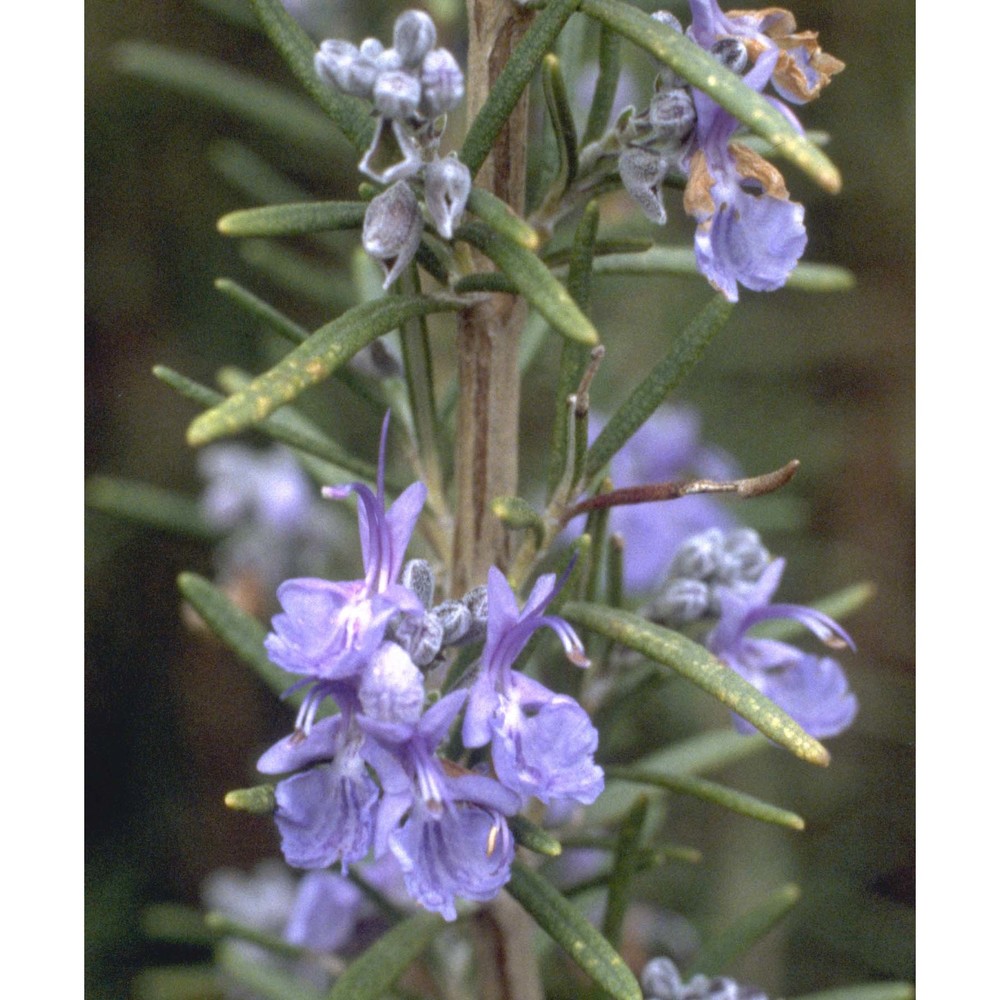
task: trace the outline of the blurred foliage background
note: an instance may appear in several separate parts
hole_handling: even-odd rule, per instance
[[[742,293],[741,304],[682,392],[704,415],[705,435],[755,473],[799,457],[803,468],[780,501],[738,510],[789,563],[781,595],[800,604],[861,579],[877,584],[876,600],[847,623],[860,650],[843,660],[862,707],[854,728],[831,743],[833,766],[820,773],[773,749],[726,770],[720,779],[801,812],[809,824],[803,835],[776,830],[684,800],[671,801],[670,839],[703,848],[702,865],[659,870],[640,886],[643,899],[686,914],[702,932],[718,929],[783,882],[799,881],[805,897],[788,920],[730,972],[779,994],[874,978],[913,976],[913,824],[914,26],[911,5],[899,1],[801,0],[793,8],[801,27],[819,29],[822,46],[849,66],[802,118],[833,136],[828,150],[845,175],[844,193],[828,198],[790,167],[785,172],[794,199],[806,203],[807,259],[847,265],[857,276],[856,290],[836,295]],[[216,234],[215,219],[257,200],[232,184],[230,166],[249,149],[317,198],[352,197],[358,179],[348,146],[332,132],[325,146],[286,143],[241,116],[120,70],[137,52],[120,46],[138,39],[217,60],[296,92],[296,85],[237,0],[138,0],[127,5],[90,0],[87,6],[87,298],[86,471],[141,479],[194,497],[200,487],[183,433],[195,410],[149,374],[161,362],[210,385],[222,363],[260,371],[269,356],[255,329],[212,287],[217,276],[239,280],[312,329],[340,309],[353,238],[347,234],[304,295],[288,274],[254,267],[254,251]],[[87,520],[86,837],[88,991],[95,996],[127,996],[138,968],[192,956],[144,941],[140,913],[150,901],[197,902],[200,880],[220,864],[245,868],[278,850],[273,824],[224,810],[223,792],[252,781],[255,756],[287,728],[288,714],[237,661],[183,624],[175,580],[183,568],[212,574],[207,546],[89,511]],[[599,408],[609,410],[636,383],[710,292],[700,279],[602,278],[596,286],[594,315],[609,352],[592,393]],[[665,740],[725,722],[725,712],[674,684],[669,702],[654,701],[635,716],[634,731],[607,737],[617,746]],[[314,5],[313,37],[386,37],[403,2],[380,9],[335,0]],[[337,387],[322,388],[310,403],[343,444],[374,453],[374,426]],[[541,476],[550,418],[545,406],[522,407],[524,491]],[[526,399],[551,398],[558,347],[546,345],[523,390]],[[463,13],[449,0],[429,6],[453,50],[460,51]],[[687,245],[692,229],[674,196],[666,240]],[[638,215],[622,198],[602,204],[602,226]],[[653,70],[640,52],[625,57],[642,94]],[[571,44],[588,41],[573,22]]]

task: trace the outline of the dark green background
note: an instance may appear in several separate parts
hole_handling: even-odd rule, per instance
[[[774,550],[790,557],[782,597],[802,602],[863,578],[878,586],[875,602],[848,622],[860,652],[843,660],[863,707],[851,732],[830,742],[835,761],[829,772],[814,771],[773,750],[726,772],[724,779],[805,814],[808,832],[794,836],[678,801],[669,837],[703,847],[706,861],[695,871],[673,867],[642,884],[644,898],[678,908],[709,934],[785,880],[800,881],[807,897],[786,924],[732,970],[777,995],[865,979],[913,977],[913,322],[914,316],[913,11],[907,3],[799,2],[794,12],[848,68],[801,117],[834,137],[828,150],[845,175],[842,195],[826,197],[791,167],[785,171],[793,197],[807,204],[808,259],[846,265],[857,275],[857,289],[845,295],[747,294],[682,393],[705,413],[706,435],[758,472],[798,456],[804,466],[788,492],[801,523],[794,533],[771,526],[775,508],[746,509]],[[208,105],[116,73],[112,53],[122,39],[146,39],[215,57],[297,88],[260,34],[210,15],[198,2],[90,3],[87,19],[87,471],[129,476],[193,495],[199,486],[182,436],[194,409],[150,376],[151,365],[163,362],[207,383],[225,362],[257,370],[267,362],[253,330],[211,287],[216,276],[235,277],[312,327],[331,317],[330,306],[304,300],[255,272],[213,226],[220,214],[248,203],[212,168],[210,154],[219,137],[242,140],[320,197],[352,196],[358,180],[351,159],[301,150]],[[92,512],[87,521],[87,930],[89,990],[96,996],[125,996],[136,967],[181,956],[143,943],[138,915],[149,900],[196,901],[199,880],[221,863],[245,867],[277,847],[271,824],[225,812],[220,801],[225,790],[252,781],[255,755],[287,726],[287,717],[232,658],[181,627],[175,577],[182,568],[212,572],[206,548]],[[609,353],[593,393],[599,406],[610,408],[663,353],[670,338],[709,296],[700,280],[622,280],[597,285],[594,316]],[[725,715],[696,694],[637,713],[634,734],[615,734],[616,743],[725,723]],[[540,477],[550,418],[547,406],[523,406],[523,480]],[[331,4],[331,20],[340,36],[387,35],[403,4],[389,5],[378,25],[366,25],[343,4]],[[372,450],[372,421],[352,412],[328,424],[343,442]],[[557,345],[550,346],[524,388],[527,399],[550,399]],[[673,193],[667,239],[686,243],[692,230]],[[629,64],[648,85],[649,67],[642,53],[629,53]],[[617,199],[602,208],[606,225],[627,207]],[[320,410],[340,397],[316,391]],[[460,23],[449,37],[460,47]]]

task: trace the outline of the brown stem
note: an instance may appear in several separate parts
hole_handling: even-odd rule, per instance
[[[785,485],[794,475],[801,463],[796,458],[779,469],[758,476],[728,481],[698,480],[683,482],[667,482],[620,488],[588,497],[567,510],[562,519],[562,525],[582,513],[612,507],[676,499],[690,494],[719,493],[731,493],[745,499],[763,495],[774,491]]]
[[[518,342],[526,311],[523,300],[507,294],[493,294],[459,313],[457,350],[459,387],[455,457],[456,483],[456,520],[452,562],[452,592],[456,597],[484,581],[490,564],[507,565],[507,534],[489,507],[494,496],[517,494],[519,382],[517,364]],[[467,94],[467,121],[473,121],[534,15],[507,0],[467,0],[469,31]],[[477,185],[500,197],[518,213],[523,212],[526,162],[527,124],[527,94],[516,106],[476,179]],[[476,252],[473,268],[478,271],[492,271],[492,264]]]

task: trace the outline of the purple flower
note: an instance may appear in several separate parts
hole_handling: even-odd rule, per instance
[[[461,897],[477,900],[492,899],[509,877],[514,850],[513,839],[504,817],[518,811],[519,798],[492,778],[462,770],[439,759],[434,753],[466,700],[465,690],[448,694],[429,709],[418,722],[375,720],[361,715],[358,725],[385,750],[385,759],[374,763],[383,786],[383,799],[375,841],[376,858],[387,846],[400,863],[408,891],[423,907],[441,913],[448,921],[456,918],[455,899]]]
[[[700,91],[694,91],[697,147],[691,158],[688,182],[684,194],[685,211],[698,221],[695,240],[696,264],[712,285],[731,301],[738,300],[738,285],[757,291],[770,291],[782,287],[804,251],[806,240],[803,206],[789,201],[787,188],[780,171],[746,146],[729,142],[740,122]],[[743,79],[746,84],[759,92],[769,79],[780,54],[777,49],[764,53]]]
[[[281,837],[282,852],[290,866],[308,869],[325,868],[339,861],[343,868],[367,854],[373,843],[379,790],[365,767],[372,759],[372,749],[363,735],[344,715],[319,721],[306,736],[301,729],[279,742],[261,757],[257,768],[264,773],[281,773],[309,764],[314,765],[279,782],[275,790],[276,804],[275,818]]]
[[[603,772],[593,761],[598,735],[583,709],[571,697],[555,694],[511,667],[533,633],[543,626],[552,629],[560,639],[570,660],[579,666],[589,665],[578,636],[563,619],[542,613],[559,589],[554,574],[539,577],[523,609],[519,611],[516,597],[499,569],[489,568],[487,634],[480,671],[471,688],[463,729],[463,741],[470,749],[491,742],[493,759],[499,781],[523,798],[533,795],[545,802],[566,798],[589,804],[603,791]]]
[[[321,697],[344,687],[344,682],[357,676],[379,647],[390,619],[398,612],[422,614],[423,606],[413,592],[397,583],[406,548],[425,500],[426,488],[419,482],[408,487],[386,512],[384,502],[385,447],[389,415],[382,424],[376,494],[363,482],[323,489],[326,497],[340,499],[353,492],[358,496],[358,522],[365,576],[363,580],[335,582],[312,578],[288,579],[277,591],[284,612],[274,617],[265,645],[270,659],[284,669],[304,676],[302,683],[314,682],[316,686],[303,705],[297,725],[307,731]]]
[[[625,543],[624,584],[631,593],[647,593],[661,582],[670,563],[685,540],[710,528],[732,528],[737,523],[725,503],[709,495],[691,495],[674,501],[631,505],[614,508],[610,514],[611,529],[621,534]],[[689,477],[729,480],[741,474],[734,459],[722,451],[702,442],[700,435],[700,417],[692,406],[665,406],[656,411],[611,461],[612,481],[618,486],[681,480]],[[590,424],[593,437],[601,431],[605,420],[593,413]]]
[[[833,76],[844,68],[844,63],[822,51],[818,44],[816,31],[795,32],[796,23],[793,15],[787,10],[772,7],[757,11],[732,11],[724,15],[716,0],[689,0],[692,14],[691,37],[706,50],[723,38],[738,38],[745,44],[750,58],[755,61],[768,52],[776,53],[770,78],[774,87],[785,100],[800,104],[816,98]]]
[[[299,883],[295,900],[284,931],[284,938],[291,943],[320,953],[332,953],[348,944],[355,931],[358,919],[364,907],[365,897],[359,888],[342,876],[326,871],[313,871],[304,876]]]
[[[755,585],[747,589],[718,588],[721,613],[719,621],[705,641],[708,649],[785,711],[811,735],[820,738],[837,735],[849,726],[856,714],[857,702],[838,663],[833,658],[812,656],[782,641],[749,636],[748,632],[756,624],[771,619],[792,619],[804,625],[830,647],[855,649],[850,636],[833,620],[820,612],[803,606],[770,603],[784,571],[785,560],[777,559],[769,565]],[[739,731],[751,732],[753,727],[740,718],[734,718]]]

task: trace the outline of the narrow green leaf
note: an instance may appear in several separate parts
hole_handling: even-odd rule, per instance
[[[323,1000],[324,994],[307,984],[301,979],[273,964],[261,963],[258,957],[232,945],[222,944],[217,951],[216,959],[219,969],[249,991],[260,1000]]]
[[[368,146],[374,133],[374,122],[369,113],[368,105],[359,99],[343,94],[320,80],[314,69],[314,59],[316,48],[306,33],[284,8],[280,0],[250,0],[261,25],[299,82],[310,96],[336,124],[356,149],[361,152]]]
[[[716,294],[671,346],[670,350],[631,394],[624,404],[615,412],[587,453],[585,476],[588,480],[595,476],[629,440],[694,366],[716,334],[723,328],[734,307],[722,294]]]
[[[264,326],[296,344],[304,342],[308,337],[309,331],[252,292],[230,279],[219,278],[214,281],[214,287],[250,315],[261,322]]]
[[[421,911],[393,927],[347,967],[327,996],[327,1000],[380,1000],[414,959],[424,951],[443,926],[440,915]]]
[[[249,5],[248,0],[196,0],[199,4],[212,14],[242,28],[254,30],[259,30],[259,25]]]
[[[575,303],[566,289],[534,254],[505,236],[482,223],[474,221],[461,226],[455,236],[473,245],[491,259],[513,282],[525,299],[539,311],[558,332],[570,339],[591,346],[599,342],[597,331]]]
[[[578,167],[578,145],[575,125],[558,57],[549,52],[544,58],[542,64],[542,77],[543,91],[556,140],[559,157],[559,166],[556,178],[552,185],[552,192],[559,199],[576,178]]]
[[[532,823],[520,814],[508,818],[508,824],[517,843],[528,850],[549,857],[558,857],[562,852],[562,845],[558,840],[545,830]]]
[[[678,32],[654,20],[649,14],[622,0],[580,0],[581,11],[618,32],[649,52],[695,86],[706,93],[721,106],[776,148],[778,153],[794,163],[822,187],[834,194],[842,185],[839,171],[824,153],[800,134],[786,117],[762,96],[743,83],[739,76],[726,69],[707,52]]]
[[[359,228],[363,223],[367,204],[363,202],[322,201],[305,203],[273,205],[235,211],[220,218],[217,224],[218,231],[224,235],[236,237],[271,237],[294,236],[323,231]]]
[[[91,508],[156,528],[200,539],[213,540],[219,533],[204,520],[196,500],[146,483],[108,476],[97,475],[88,478],[85,488],[85,503]]]
[[[700,276],[693,249],[658,245],[643,252],[629,252],[603,255],[595,263],[594,269],[596,274],[633,275],[645,275],[668,274]],[[827,293],[851,290],[855,285],[854,275],[847,269],[834,265],[803,262],[798,264],[788,277],[784,287],[801,291]]]
[[[211,962],[181,966],[177,965],[148,967],[141,970],[132,981],[130,995],[135,1000],[216,1000],[220,995],[218,991],[219,976],[216,967]]]
[[[311,103],[284,89],[207,57],[147,42],[132,41],[120,44],[113,50],[113,62],[120,71],[193,98],[207,102],[263,128],[281,140],[291,142],[325,159],[344,159],[345,149],[326,119]]]
[[[454,283],[453,289],[456,294],[462,294],[474,292],[517,294],[518,290],[513,281],[505,274],[501,272],[476,272],[463,277]]]
[[[211,911],[205,914],[205,925],[222,936],[251,942],[275,954],[290,958],[300,958],[307,953],[304,948],[290,943],[278,935],[270,934],[235,920],[226,914],[216,911]]]
[[[912,1000],[916,997],[915,988],[912,983],[899,982],[875,983],[841,987],[798,996],[794,1000]]]
[[[355,301],[350,282],[344,278],[341,268],[326,263],[320,264],[312,257],[290,247],[263,239],[247,239],[239,245],[240,256],[251,266],[260,270],[271,282],[288,292],[327,309],[338,312],[346,308]]]
[[[628,255],[640,254],[653,248],[653,241],[645,238],[617,237],[619,238],[599,239],[594,242],[593,252],[594,258],[613,254]],[[550,267],[557,268],[568,263],[573,254],[573,247],[548,245],[539,255]]]
[[[147,937],[160,941],[165,941],[203,946],[213,944],[218,938],[218,934],[207,927],[202,912],[192,907],[175,904],[157,904],[145,908],[142,913],[142,930]]]
[[[549,51],[566,22],[580,4],[580,0],[551,0],[527,31],[500,74],[489,96],[469,128],[459,157],[469,168],[474,178],[490,152],[491,148],[513,111],[523,91],[545,55]]]
[[[871,582],[863,582],[846,587],[815,601],[807,602],[808,606],[814,608],[835,619],[840,619],[848,616],[867,604],[875,596],[876,586]],[[787,639],[808,631],[800,623],[791,619],[774,619],[754,627],[753,635],[776,639]]]
[[[600,24],[598,59],[598,75],[587,121],[582,139],[584,145],[598,140],[607,129],[617,89],[621,65],[621,36],[605,24]]]
[[[627,766],[618,767],[610,766],[605,768],[605,776],[609,779],[659,787],[675,793],[696,797],[739,814],[765,822],[798,830],[806,828],[804,820],[794,813],[723,785],[700,778]]]
[[[242,789],[235,789],[225,794],[224,801],[226,807],[235,810],[260,815],[267,815],[273,813],[276,807],[275,788],[274,784],[265,784]]]
[[[635,872],[635,860],[640,851],[642,831],[648,812],[648,800],[641,795],[623,819],[618,833],[609,880],[609,891],[602,928],[604,935],[613,948],[620,947],[622,930],[626,911],[630,901],[629,892]]]
[[[470,193],[466,208],[490,226],[528,250],[538,250],[540,240],[537,231],[526,221],[519,216],[501,199],[484,189],[473,187]]]
[[[568,429],[569,414],[566,404],[567,397],[575,392],[590,360],[590,351],[584,345],[568,340],[563,342],[556,392],[556,402],[550,454],[548,462],[548,489],[550,498],[562,479],[567,463]],[[599,208],[595,200],[585,208],[575,232],[570,254],[567,290],[584,313],[589,309],[590,292],[596,237],[599,224]],[[578,448],[587,448],[585,433],[584,440],[576,442]]]
[[[649,622],[637,615],[592,604],[569,602],[562,607],[561,614],[575,624],[591,629],[643,654],[655,663],[665,666],[699,686],[774,741],[805,761],[822,766],[829,765],[829,752],[784,712],[766,698],[752,685],[709,653],[704,647],[680,634]]]
[[[503,496],[494,498],[490,506],[495,516],[505,524],[508,528],[516,530],[529,530],[533,533],[537,545],[541,545],[545,532],[545,524],[540,514],[524,499],[516,496]]]
[[[506,889],[536,921],[550,937],[564,948],[572,959],[599,985],[618,1000],[642,1000],[642,992],[637,981],[621,957],[609,943],[577,909],[544,878],[515,861]]]
[[[801,890],[796,884],[788,884],[777,889],[753,909],[739,918],[721,934],[703,945],[687,973],[688,977],[697,973],[712,976],[722,973],[732,961],[748,951],[782,919],[801,898]]]
[[[266,630],[255,618],[238,608],[220,589],[203,577],[186,571],[178,576],[178,585],[182,594],[216,635],[243,660],[250,665],[269,688],[280,696],[289,688],[291,678],[268,658],[264,646]],[[287,699],[293,705],[302,700],[302,692]]]
[[[353,454],[320,430],[314,423],[291,407],[285,407],[274,413],[256,428],[304,454],[321,459],[335,469],[339,480],[362,479],[369,483],[375,483],[377,471],[375,465]],[[231,367],[221,369],[218,377],[221,385],[230,396],[243,391],[252,383],[253,378],[241,370]],[[389,477],[387,484],[393,492],[401,492],[406,486]],[[227,397],[222,396],[220,403]]]
[[[259,423],[281,406],[293,400],[306,389],[323,380],[369,343],[411,317],[460,308],[456,303],[422,296],[392,296],[383,299],[360,304],[319,329],[268,372],[254,379],[247,388],[196,419],[188,429],[188,442],[194,446],[200,446],[220,437],[232,434]]]

